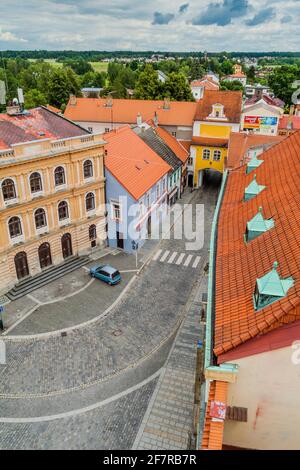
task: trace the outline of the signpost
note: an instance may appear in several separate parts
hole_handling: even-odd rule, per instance
[[[4,311],[4,307],[1,305],[0,306],[0,330],[3,331],[4,329],[3,320],[2,315]]]
[[[132,241],[132,249],[135,251],[136,255],[136,268],[138,268],[138,255],[139,243],[135,241]]]

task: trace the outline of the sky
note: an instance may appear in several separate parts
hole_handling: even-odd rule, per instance
[[[144,51],[148,50],[161,51],[206,51],[210,52],[229,51],[300,51],[300,0],[275,0],[271,2],[266,0],[172,0],[75,0],[0,0],[0,50],[30,50],[37,49],[60,50],[66,49],[79,50],[125,50]]]

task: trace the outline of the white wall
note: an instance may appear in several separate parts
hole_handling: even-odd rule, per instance
[[[300,449],[300,365],[294,365],[291,359],[294,351],[290,346],[280,349],[232,361],[239,366],[239,370],[236,384],[229,384],[227,405],[248,408],[248,423],[229,421],[225,421],[224,444],[253,449]]]

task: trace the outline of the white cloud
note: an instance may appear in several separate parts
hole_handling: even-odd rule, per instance
[[[269,5],[267,0],[249,0],[249,13],[242,18],[234,17],[229,25],[193,25],[192,21],[212,3],[221,3],[225,0],[190,0],[188,9],[184,15],[177,14],[184,0],[175,0],[171,3],[166,0],[110,0],[41,0],[27,0],[23,2],[16,0],[0,0],[0,48],[16,49],[30,49],[119,50],[146,50],[193,51],[206,50],[210,51],[233,50],[255,51],[282,50],[299,50],[300,31],[299,27],[300,9],[298,0],[273,0],[272,6],[276,11],[276,16],[266,23],[249,27],[244,22],[255,17],[257,13]],[[154,11],[174,14],[174,19],[167,24],[152,24]],[[281,23],[281,18],[288,14],[292,16],[293,22]]]

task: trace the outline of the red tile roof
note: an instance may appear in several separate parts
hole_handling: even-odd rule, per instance
[[[247,202],[243,201],[245,189],[253,179],[253,172],[246,175],[245,166],[240,167],[229,174],[219,218],[216,263],[215,327],[214,352],[218,356],[259,335],[300,318],[300,242],[299,235],[300,213],[300,133],[299,130],[258,157],[264,161],[255,171],[258,184],[267,186],[261,193]],[[279,261],[278,273],[283,278],[292,277],[295,281],[286,296],[258,311],[254,309],[252,298],[257,278],[260,278],[271,270],[274,261]],[[261,205],[265,219],[274,218],[275,227],[245,244],[244,237],[247,222],[256,215]]]
[[[255,95],[251,98],[247,100],[246,99],[245,105],[248,106],[252,104],[256,104],[257,102],[261,100],[265,101],[265,103],[271,106],[280,107],[278,108],[283,108],[285,104],[283,101],[278,98],[273,98],[267,94],[264,93],[262,96],[256,95]]]
[[[246,75],[242,73],[238,72],[239,73],[236,73],[228,75],[228,77],[233,78],[246,78]]]
[[[192,141],[190,141],[180,140],[180,144],[190,153],[190,146],[192,145]]]
[[[290,117],[289,115],[284,115],[280,118],[279,123],[279,129],[288,129],[288,125],[289,123],[292,124],[291,127],[292,130],[299,130],[300,128],[300,116],[296,116],[294,115]]]
[[[61,110],[51,105],[47,105],[46,107],[51,111],[57,113],[61,113]]]
[[[224,107],[224,113],[226,117],[230,123],[240,123],[241,114],[242,110],[242,91],[215,91],[205,90],[203,99],[198,102],[198,106],[195,118],[195,120],[199,120],[201,121],[206,120],[212,111],[212,106],[215,104],[222,104]],[[225,121],[220,119],[223,123]],[[217,122],[217,119],[213,120]]]
[[[154,118],[155,113],[157,113],[159,125],[175,125],[192,126],[197,106],[197,102],[180,102],[170,101],[169,105],[169,109],[164,109],[164,101],[113,99],[111,107],[107,107],[107,99],[77,98],[75,105],[71,104],[72,100],[68,104],[65,113],[66,117],[77,122],[99,122],[133,124],[137,124],[137,115],[140,113],[144,122]]]
[[[75,137],[88,134],[86,130],[44,107],[40,107],[28,111],[28,113],[23,115],[11,116],[7,114],[0,114],[0,149],[6,149],[14,144],[49,138],[54,139],[59,139],[71,137]]]
[[[155,128],[156,132],[164,141],[171,149],[180,160],[184,163],[186,162],[189,156],[189,151],[187,151],[185,147],[179,141],[163,128],[159,126]]]
[[[205,89],[212,90],[219,90],[219,84],[214,81],[211,77],[205,77],[199,80],[195,80],[191,82],[191,87],[204,87]]]
[[[103,136],[106,142],[105,149],[107,153],[105,157],[105,166],[116,179],[132,196],[136,201],[144,194],[158,181],[171,170],[171,167],[161,158],[140,138],[136,134],[129,126],[124,126]]]
[[[264,150],[266,150],[268,146],[274,145],[281,141],[286,137],[282,136],[273,136],[263,135],[232,132],[230,135],[229,142],[227,162],[227,168],[232,169],[238,167],[247,162],[245,159],[247,151],[252,148],[264,146]]]
[[[207,404],[206,408],[204,428],[203,433],[201,450],[222,450],[223,441],[224,425],[224,420],[220,421],[214,421],[211,415],[211,407],[213,402],[220,402],[226,405],[227,401],[227,391],[228,385],[226,382],[218,381],[211,381],[209,387],[209,395]]]

